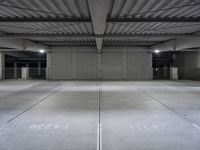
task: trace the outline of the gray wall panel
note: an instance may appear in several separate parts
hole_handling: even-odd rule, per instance
[[[53,48],[52,53],[48,54],[48,58],[47,63],[49,72],[48,73],[49,79],[71,79],[94,80],[98,79],[109,80],[151,80],[152,78],[151,67],[152,69],[152,54],[146,51],[136,51],[132,52],[124,50],[122,51],[115,51],[115,49],[105,52],[104,50],[102,54],[97,54],[95,48],[83,48],[79,47],[75,48],[64,47],[62,48]]]
[[[97,79],[97,54],[94,52],[77,52],[77,78],[80,79]]]
[[[199,71],[198,61],[200,57],[199,56],[199,52],[195,51],[185,51],[183,52],[178,52],[176,55],[176,59],[175,64],[177,68],[178,66],[179,72],[179,77],[182,79],[190,79],[195,80],[200,78],[199,76],[200,74],[199,75],[200,69]]]
[[[119,53],[113,52],[111,53],[103,53],[102,56],[102,79],[109,80],[109,79],[114,80],[118,80],[123,79],[123,53]]]
[[[151,75],[152,69],[152,59],[151,55],[147,52],[128,52],[127,59],[127,78],[130,80],[140,80],[151,79],[152,73]]]
[[[52,79],[71,79],[72,75],[71,58],[71,53],[70,51],[66,51],[61,49],[56,50],[58,51],[53,51],[52,54]]]

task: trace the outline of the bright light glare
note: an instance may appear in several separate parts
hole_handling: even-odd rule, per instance
[[[160,50],[156,50],[153,52],[157,53],[160,53]]]
[[[38,51],[41,53],[45,53],[45,50],[42,49]]]

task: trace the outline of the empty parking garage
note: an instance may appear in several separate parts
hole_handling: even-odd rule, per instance
[[[200,145],[200,33],[200,1],[196,0],[63,0],[0,0],[0,7],[0,131],[0,150],[200,150]]]

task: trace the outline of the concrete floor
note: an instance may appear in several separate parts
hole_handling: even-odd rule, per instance
[[[180,81],[176,82],[164,81],[134,82],[114,82],[76,81],[0,81],[0,150],[94,150],[98,149],[107,150],[200,150],[200,82],[188,81]]]

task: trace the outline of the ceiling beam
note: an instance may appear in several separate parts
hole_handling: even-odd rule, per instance
[[[172,18],[167,17],[159,18],[161,17],[154,18],[156,17],[152,18],[154,17],[143,18],[145,17],[138,18],[134,17],[129,18],[131,17],[125,18],[126,17],[121,18],[123,17],[118,18],[120,17],[116,18],[118,17],[114,18],[109,18],[108,17],[107,22],[115,23],[114,22],[118,23],[116,22],[129,22],[127,23],[136,22],[176,22],[174,23],[179,22],[200,22],[200,17],[191,18],[193,17],[188,18],[180,17],[182,18],[170,17]]]
[[[105,31],[106,27],[107,11],[108,13],[109,5],[109,0],[88,0],[88,2],[90,13],[92,20],[93,27],[95,35],[103,35]],[[101,51],[103,43],[103,37],[95,37],[96,41],[97,48],[99,53],[101,53]]]
[[[93,44],[89,43],[80,43],[74,44],[76,43],[70,44],[66,44],[62,43],[64,44],[59,44],[49,45],[52,47],[96,47],[96,45],[94,42]]]
[[[102,51],[107,52],[111,51],[109,52],[118,52],[131,51],[129,52],[134,51],[150,51],[149,47],[145,46],[127,46],[121,47],[115,46],[117,47],[114,46],[110,46],[112,47],[105,47]],[[113,48],[114,47],[116,48]]]
[[[56,17],[58,18],[50,17],[46,18],[42,17],[38,18],[4,18],[0,17],[0,22],[21,22],[19,23],[27,22],[25,23],[30,22],[73,22],[71,23],[76,22],[74,23],[78,22],[76,23],[86,22],[90,22],[92,21],[91,18],[77,17]]]
[[[114,37],[118,38],[116,37],[127,38],[125,37],[130,38],[152,38],[150,37],[155,38],[187,38],[196,37],[200,37],[200,35],[188,34],[107,34],[103,37],[114,38]]]
[[[33,18],[20,18],[18,17],[14,18],[10,18],[0,17],[0,22],[73,22],[84,22],[88,23],[93,22],[94,18],[95,15],[99,17],[103,17],[105,21],[104,22],[106,21],[110,23],[121,22],[160,22],[200,22],[200,17],[199,17],[191,18],[193,17],[188,18],[180,17],[182,18],[170,17],[172,18],[166,17],[161,18],[159,17],[150,17],[146,18],[142,17],[141,18],[131,17],[123,17],[107,18],[106,20],[105,16],[105,12],[100,12],[100,14],[97,13],[93,14],[92,13],[92,12],[96,11],[103,11],[99,9],[103,9],[107,11],[107,7],[106,6],[102,6],[106,8],[97,8],[96,10],[96,7],[101,7],[97,5],[99,4],[88,4],[91,5],[96,5],[93,7],[95,7],[94,9],[92,8],[91,13],[92,18],[76,17],[60,17],[54,18],[56,17],[51,17],[45,18],[47,17]],[[100,19],[102,18],[98,18],[96,20]],[[105,3],[106,2],[102,2],[100,3]],[[94,1],[96,0],[92,0]],[[92,3],[94,3],[93,1]],[[104,4],[100,4],[102,5]]]
[[[65,37],[68,38],[81,37],[79,38],[83,37],[87,37],[85,38],[89,37],[87,38],[96,37],[92,34],[3,34],[1,35],[0,33],[0,38],[35,38],[39,37],[44,38],[48,37],[51,38],[56,38],[61,37],[61,38]]]
[[[154,43],[156,42],[146,41],[121,41],[123,42],[117,41],[106,41],[104,42],[105,44],[112,43],[110,44],[114,43],[118,44],[122,43],[126,44],[125,43],[129,44],[128,43],[130,44],[135,43]],[[41,41],[44,43],[53,43],[51,44],[58,43],[95,43],[95,41],[80,41],[82,42],[78,41],[51,41],[45,40],[47,41]]]
[[[195,38],[181,39],[176,39],[165,42],[152,46],[151,49],[153,50],[157,49],[161,51],[172,51],[181,50],[195,48],[199,48],[200,46],[200,37],[195,37],[197,38],[193,37]]]
[[[1,39],[0,37],[0,47],[8,48],[16,50],[34,51],[37,51],[41,49],[48,50],[50,50],[48,49],[50,48],[45,45],[30,41],[31,40],[17,39]]]
[[[170,38],[187,38],[196,37],[200,37],[200,35],[198,34],[108,34],[102,35],[84,34],[0,34],[0,38],[38,38],[36,37],[45,38],[47,37],[52,38],[83,38],[81,37],[90,38],[123,38],[142,38],[147,37]]]
[[[20,53],[15,51],[6,51],[5,54],[13,57],[20,58],[27,58],[28,56],[28,55],[24,53]]]

